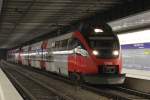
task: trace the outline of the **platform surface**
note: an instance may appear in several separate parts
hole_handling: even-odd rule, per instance
[[[23,99],[20,94],[19,94],[15,88],[9,80],[5,74],[1,69],[0,67],[0,100],[23,100]]]

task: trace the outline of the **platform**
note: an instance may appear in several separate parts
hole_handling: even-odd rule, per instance
[[[1,69],[0,67],[0,100],[23,100],[23,99],[20,94],[19,94],[15,88],[9,80],[5,74]]]
[[[129,88],[140,91],[148,93],[150,93],[150,86],[149,88],[150,80],[150,71],[141,70],[131,69],[127,69],[123,68],[123,73],[126,73],[126,77],[125,84],[123,84]]]

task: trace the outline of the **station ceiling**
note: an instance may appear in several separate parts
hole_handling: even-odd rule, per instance
[[[149,4],[150,4],[149,0],[3,0],[1,4],[0,23],[0,48],[11,48],[20,45],[25,42],[29,41],[35,38],[48,33],[56,29],[60,26],[65,26],[81,22],[79,21],[92,20],[94,21],[99,20],[105,20],[106,22],[114,20],[118,18],[126,16],[149,9]]]
[[[109,22],[108,24],[112,27],[113,31],[118,33],[121,34],[125,32],[141,30],[150,28],[149,25],[150,27],[150,10],[146,10],[148,11],[145,11],[138,13],[134,15],[129,16],[118,19],[114,21]]]

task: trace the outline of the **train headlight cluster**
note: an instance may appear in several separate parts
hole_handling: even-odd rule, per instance
[[[92,51],[93,55],[99,55],[99,52],[96,50],[94,50]]]
[[[117,50],[115,50],[112,52],[114,56],[118,56],[119,55],[119,51]]]

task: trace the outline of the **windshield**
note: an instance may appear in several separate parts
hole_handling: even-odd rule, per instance
[[[90,36],[89,39],[89,44],[91,48],[98,49],[119,49],[119,43],[115,37],[113,36]]]
[[[95,51],[99,53],[95,56],[97,57],[104,58],[113,58],[118,57],[118,54],[116,56],[113,52],[115,51],[116,52],[115,50],[117,50],[117,52],[119,52],[119,47],[120,49],[119,42],[118,38],[112,35],[110,36],[89,36],[88,39],[88,43],[91,49],[92,48],[94,51],[97,50]]]

